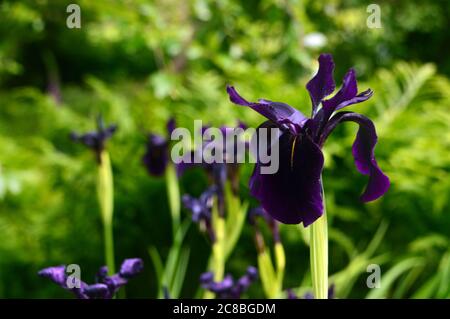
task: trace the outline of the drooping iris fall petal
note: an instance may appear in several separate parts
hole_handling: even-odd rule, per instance
[[[295,224],[303,222],[305,226],[309,225],[322,215],[323,211],[322,196],[322,190],[320,178],[323,166],[323,155],[319,147],[306,135],[301,135],[295,136],[285,133],[278,139],[279,157],[279,170],[273,174],[262,174],[260,170],[260,165],[256,165],[251,179],[250,190],[251,194],[259,200],[263,208],[274,218],[282,223],[291,224]]]
[[[375,158],[374,150],[377,142],[377,136],[375,127],[372,121],[363,115],[351,112],[339,112],[332,117],[326,126],[322,138],[322,144],[328,136],[338,124],[347,121],[355,122],[360,126],[355,140],[352,147],[352,152],[355,162],[355,164],[359,172],[365,175],[369,175],[369,180],[366,188],[361,196],[361,200],[365,202],[372,201],[382,196],[388,189],[390,185],[389,179],[380,169]]]

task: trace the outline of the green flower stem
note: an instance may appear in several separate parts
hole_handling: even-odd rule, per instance
[[[216,224],[216,240],[212,248],[213,252],[214,268],[213,266],[214,274],[214,280],[217,282],[223,280],[225,264],[225,221],[223,217],[218,217]]]
[[[98,168],[97,189],[99,205],[103,224],[104,236],[104,244],[106,264],[107,265],[109,274],[114,274],[115,272],[114,252],[113,229],[113,187],[113,177],[109,155],[107,151],[103,150],[100,155],[100,162]]]
[[[217,210],[217,205],[214,205],[213,210],[213,220],[215,232],[215,241],[212,246],[212,257],[209,263],[214,274],[214,281],[218,282],[223,280],[225,268],[225,248],[226,244],[225,239],[225,219],[219,216]],[[209,291],[205,291],[204,296],[205,299],[213,299],[215,294]]]
[[[310,240],[310,254],[311,270],[314,298],[319,299],[328,299],[328,240],[327,219],[325,205],[325,199],[323,189],[322,190],[324,206],[323,215],[311,225]]]
[[[286,262],[285,253],[283,246],[281,242],[276,242],[274,247],[275,255],[276,268],[277,284],[277,295],[281,293],[282,289],[284,274],[285,266]]]
[[[172,221],[172,231],[174,240],[179,228],[180,222],[180,193],[178,180],[175,167],[171,162],[167,167],[165,173],[167,193]]]

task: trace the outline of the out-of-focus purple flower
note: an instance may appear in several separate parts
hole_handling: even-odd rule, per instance
[[[109,297],[110,291],[109,287],[106,284],[98,283],[97,284],[89,285],[83,290],[83,293],[90,299],[108,299]]]
[[[287,299],[298,299],[297,295],[295,293],[292,289],[287,289]]]
[[[165,286],[161,289],[163,289],[163,293],[164,299],[171,299],[171,297],[167,286]]]
[[[126,278],[131,278],[135,276],[143,270],[143,263],[142,259],[138,258],[125,259],[121,266],[120,271],[119,273],[121,277]]]
[[[42,269],[38,273],[39,276],[49,279],[61,287],[75,294],[76,297],[80,299],[88,299],[88,297],[83,291],[88,285],[79,279],[73,278],[74,280],[70,281],[73,287],[69,289],[68,282],[68,277],[65,271],[66,267],[65,265],[60,265],[58,266],[50,267]]]
[[[237,195],[239,186],[239,164],[243,162],[245,154],[249,147],[242,135],[247,127],[243,122],[239,122],[237,127],[230,127],[224,126],[217,128],[223,136],[222,143],[219,143],[212,138],[209,140],[205,138],[202,142],[202,146],[201,150],[196,149],[184,155],[181,163],[177,164],[177,172],[180,177],[188,168],[201,167],[206,171],[211,181],[211,184],[216,185],[217,189],[216,193],[218,204],[218,212],[222,218],[225,214],[225,183],[230,180],[232,191]],[[205,153],[200,151],[207,149],[214,149],[214,154],[222,154],[217,157],[224,160],[217,161],[215,157],[209,159]],[[201,130],[202,136],[210,127],[205,125]],[[226,136],[235,136],[232,138],[227,139]]]
[[[83,134],[79,134],[73,131],[70,135],[73,141],[79,142],[90,148],[95,152],[99,164],[101,160],[100,154],[104,149],[106,140],[112,136],[117,130],[117,125],[113,124],[106,127],[105,126],[102,116],[98,116],[97,121],[97,130]]]
[[[270,229],[272,233],[273,238],[275,242],[280,242],[280,237],[278,223],[272,216],[267,213],[263,207],[259,206],[250,210],[248,216],[251,225],[252,224],[258,231],[256,220],[259,217],[263,218]]]
[[[149,173],[154,176],[159,176],[163,175],[167,166],[169,162],[169,143],[172,132],[175,128],[176,123],[172,117],[167,123],[167,136],[162,136],[150,133],[148,136],[147,148],[142,160]]]
[[[260,168],[263,164],[258,161],[250,180],[250,190],[252,195],[257,198],[268,213],[278,221],[288,224],[302,223],[307,227],[323,214],[323,198],[321,177],[324,159],[321,149],[329,135],[339,123],[350,121],[356,122],[360,127],[353,145],[352,151],[358,171],[369,176],[368,184],[360,199],[365,202],[375,200],[381,196],[388,190],[390,183],[388,177],[381,171],[375,159],[374,150],[377,140],[375,127],[371,120],[364,116],[353,112],[335,112],[347,106],[365,101],[371,97],[374,92],[370,89],[358,94],[355,71],[351,68],[344,77],[342,87],[333,97],[326,99],[335,89],[335,83],[333,77],[334,64],[331,54],[322,54],[319,58],[319,69],[316,75],[308,82],[307,87],[312,101],[312,115],[309,119],[299,111],[287,104],[261,99],[257,102],[250,102],[240,96],[232,86],[226,87],[231,101],[236,104],[249,107],[269,119],[259,128],[278,128],[282,131],[275,144],[269,147],[268,152],[276,144],[279,148],[279,170],[273,174],[261,174]]]
[[[222,281],[218,282],[214,282],[213,277],[214,277],[212,272],[203,273],[200,277],[200,282],[203,288],[215,293],[217,298],[224,299],[239,299],[241,296],[258,277],[258,270],[254,267],[248,267],[245,275],[235,281],[231,275],[226,275]]]
[[[96,284],[89,285],[79,279],[69,277],[66,272],[66,266],[62,265],[58,266],[45,268],[38,272],[39,276],[50,279],[61,287],[75,294],[76,297],[80,299],[111,299],[119,289],[121,287],[127,284],[129,279],[137,275],[143,268],[143,261],[138,258],[133,258],[131,259],[125,259],[121,266],[120,272],[111,276],[107,275],[108,270],[106,266],[101,266],[96,276]],[[75,288],[70,288],[67,280],[72,279],[70,283]],[[72,280],[79,280],[79,282],[75,282]]]
[[[191,211],[193,221],[200,224],[200,226],[205,228],[211,241],[214,242],[215,240],[215,236],[214,231],[212,227],[212,209],[213,205],[214,197],[217,193],[217,186],[214,185],[210,187],[197,198],[191,196],[187,194],[182,196],[182,202],[185,208]]]
[[[328,299],[334,299],[335,295],[335,288],[334,284],[333,284],[329,286],[328,293]],[[287,289],[287,298],[290,299],[299,299],[292,289]],[[304,294],[302,299],[314,299],[314,295],[310,292],[308,292]]]

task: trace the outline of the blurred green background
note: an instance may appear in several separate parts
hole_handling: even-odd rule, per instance
[[[369,29],[366,24],[368,1],[358,0],[265,0],[179,1],[173,0],[77,1],[81,8],[81,29],[66,28],[66,6],[73,1],[51,0],[5,1],[0,2],[0,195],[0,298],[71,297],[56,285],[35,275],[40,268],[65,263],[81,264],[83,280],[91,281],[98,267],[104,263],[101,224],[95,191],[96,163],[91,152],[69,140],[68,135],[73,130],[81,132],[94,128],[95,117],[101,112],[107,123],[118,123],[119,131],[108,143],[115,180],[115,205],[114,228],[117,264],[125,257],[142,257],[145,262],[145,271],[126,288],[127,297],[157,297],[157,283],[148,248],[154,245],[165,259],[171,243],[171,227],[164,180],[149,176],[142,164],[147,132],[165,133],[165,122],[174,115],[179,126],[192,127],[194,118],[215,125],[234,125],[238,118],[254,128],[263,121],[255,112],[230,104],[225,89],[227,83],[233,84],[249,99],[263,98],[290,103],[309,115],[310,104],[305,85],[317,68],[316,59],[321,52],[333,53],[336,63],[336,85],[350,66],[356,67],[360,90],[370,87],[376,92],[372,100],[351,108],[375,120],[379,138],[376,154],[380,167],[391,177],[392,187],[386,195],[375,203],[363,204],[357,199],[368,179],[355,169],[350,151],[357,127],[351,124],[341,125],[325,146],[326,164],[324,179],[330,225],[330,270],[339,297],[450,298],[450,216],[449,212],[450,180],[450,80],[450,1],[380,1],[382,29]],[[287,258],[285,288],[309,285],[309,251],[297,226],[283,226],[281,230]],[[198,288],[198,276],[206,270],[210,247],[197,227],[190,227],[185,243],[191,250],[186,279],[180,297],[194,297]],[[227,272],[240,276],[256,259],[252,228],[247,225],[227,266]],[[183,192],[198,195],[208,185],[203,171],[193,169],[180,179]],[[371,290],[366,287],[366,266],[371,263],[381,264],[383,288]],[[257,205],[249,196],[247,184],[253,165],[246,163],[241,171],[241,197]],[[247,292],[247,297],[263,297],[259,281]]]

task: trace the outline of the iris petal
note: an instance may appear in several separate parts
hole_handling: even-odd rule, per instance
[[[323,211],[322,194],[322,190],[320,178],[324,160],[323,155],[319,147],[306,135],[299,135],[295,136],[286,132],[278,138],[279,156],[279,168],[277,172],[273,174],[261,174],[260,169],[262,164],[258,163],[255,167],[250,183],[250,190],[252,195],[260,200],[262,206],[273,218],[283,223],[290,224],[297,224],[302,222],[306,227],[322,215]]]
[[[243,106],[247,106],[251,108],[268,119],[275,123],[281,128],[290,130],[294,134],[298,133],[308,119],[299,111],[287,104],[279,102],[275,102],[263,99],[260,99],[257,103],[248,101],[239,95],[233,86],[227,86],[227,90],[231,102]]]
[[[121,276],[125,278],[131,278],[135,276],[142,271],[144,266],[143,263],[142,259],[138,258],[128,258],[130,259],[125,259],[122,264],[120,270],[120,276]]]
[[[306,87],[309,92],[312,104],[313,110],[313,114],[315,114],[318,106],[326,96],[330,95],[335,89],[335,83],[333,78],[334,62],[332,56],[329,54],[321,54],[318,59],[319,63],[319,69],[316,75],[307,83]]]
[[[164,173],[169,160],[168,157],[168,141],[160,135],[150,134],[148,139],[147,148],[146,152],[143,157],[143,162],[147,169],[150,174],[156,176],[160,176]]]
[[[373,91],[369,89],[359,94],[358,93],[357,83],[354,69],[351,68],[346,74],[343,79],[343,84],[339,91],[331,98],[323,101],[323,107],[328,116],[326,118],[328,121],[329,116],[334,112],[347,106],[365,101],[373,95]]]
[[[363,115],[352,112],[339,112],[333,116],[325,127],[321,139],[322,144],[328,136],[338,124],[347,121],[352,121],[359,124],[359,129],[355,140],[352,147],[352,151],[356,166],[359,172],[365,175],[369,175],[369,180],[365,190],[361,196],[361,200],[365,202],[372,201],[380,197],[385,193],[386,193],[390,185],[389,179],[380,169],[375,158],[374,150],[377,142],[377,136],[375,127],[372,121]]]

